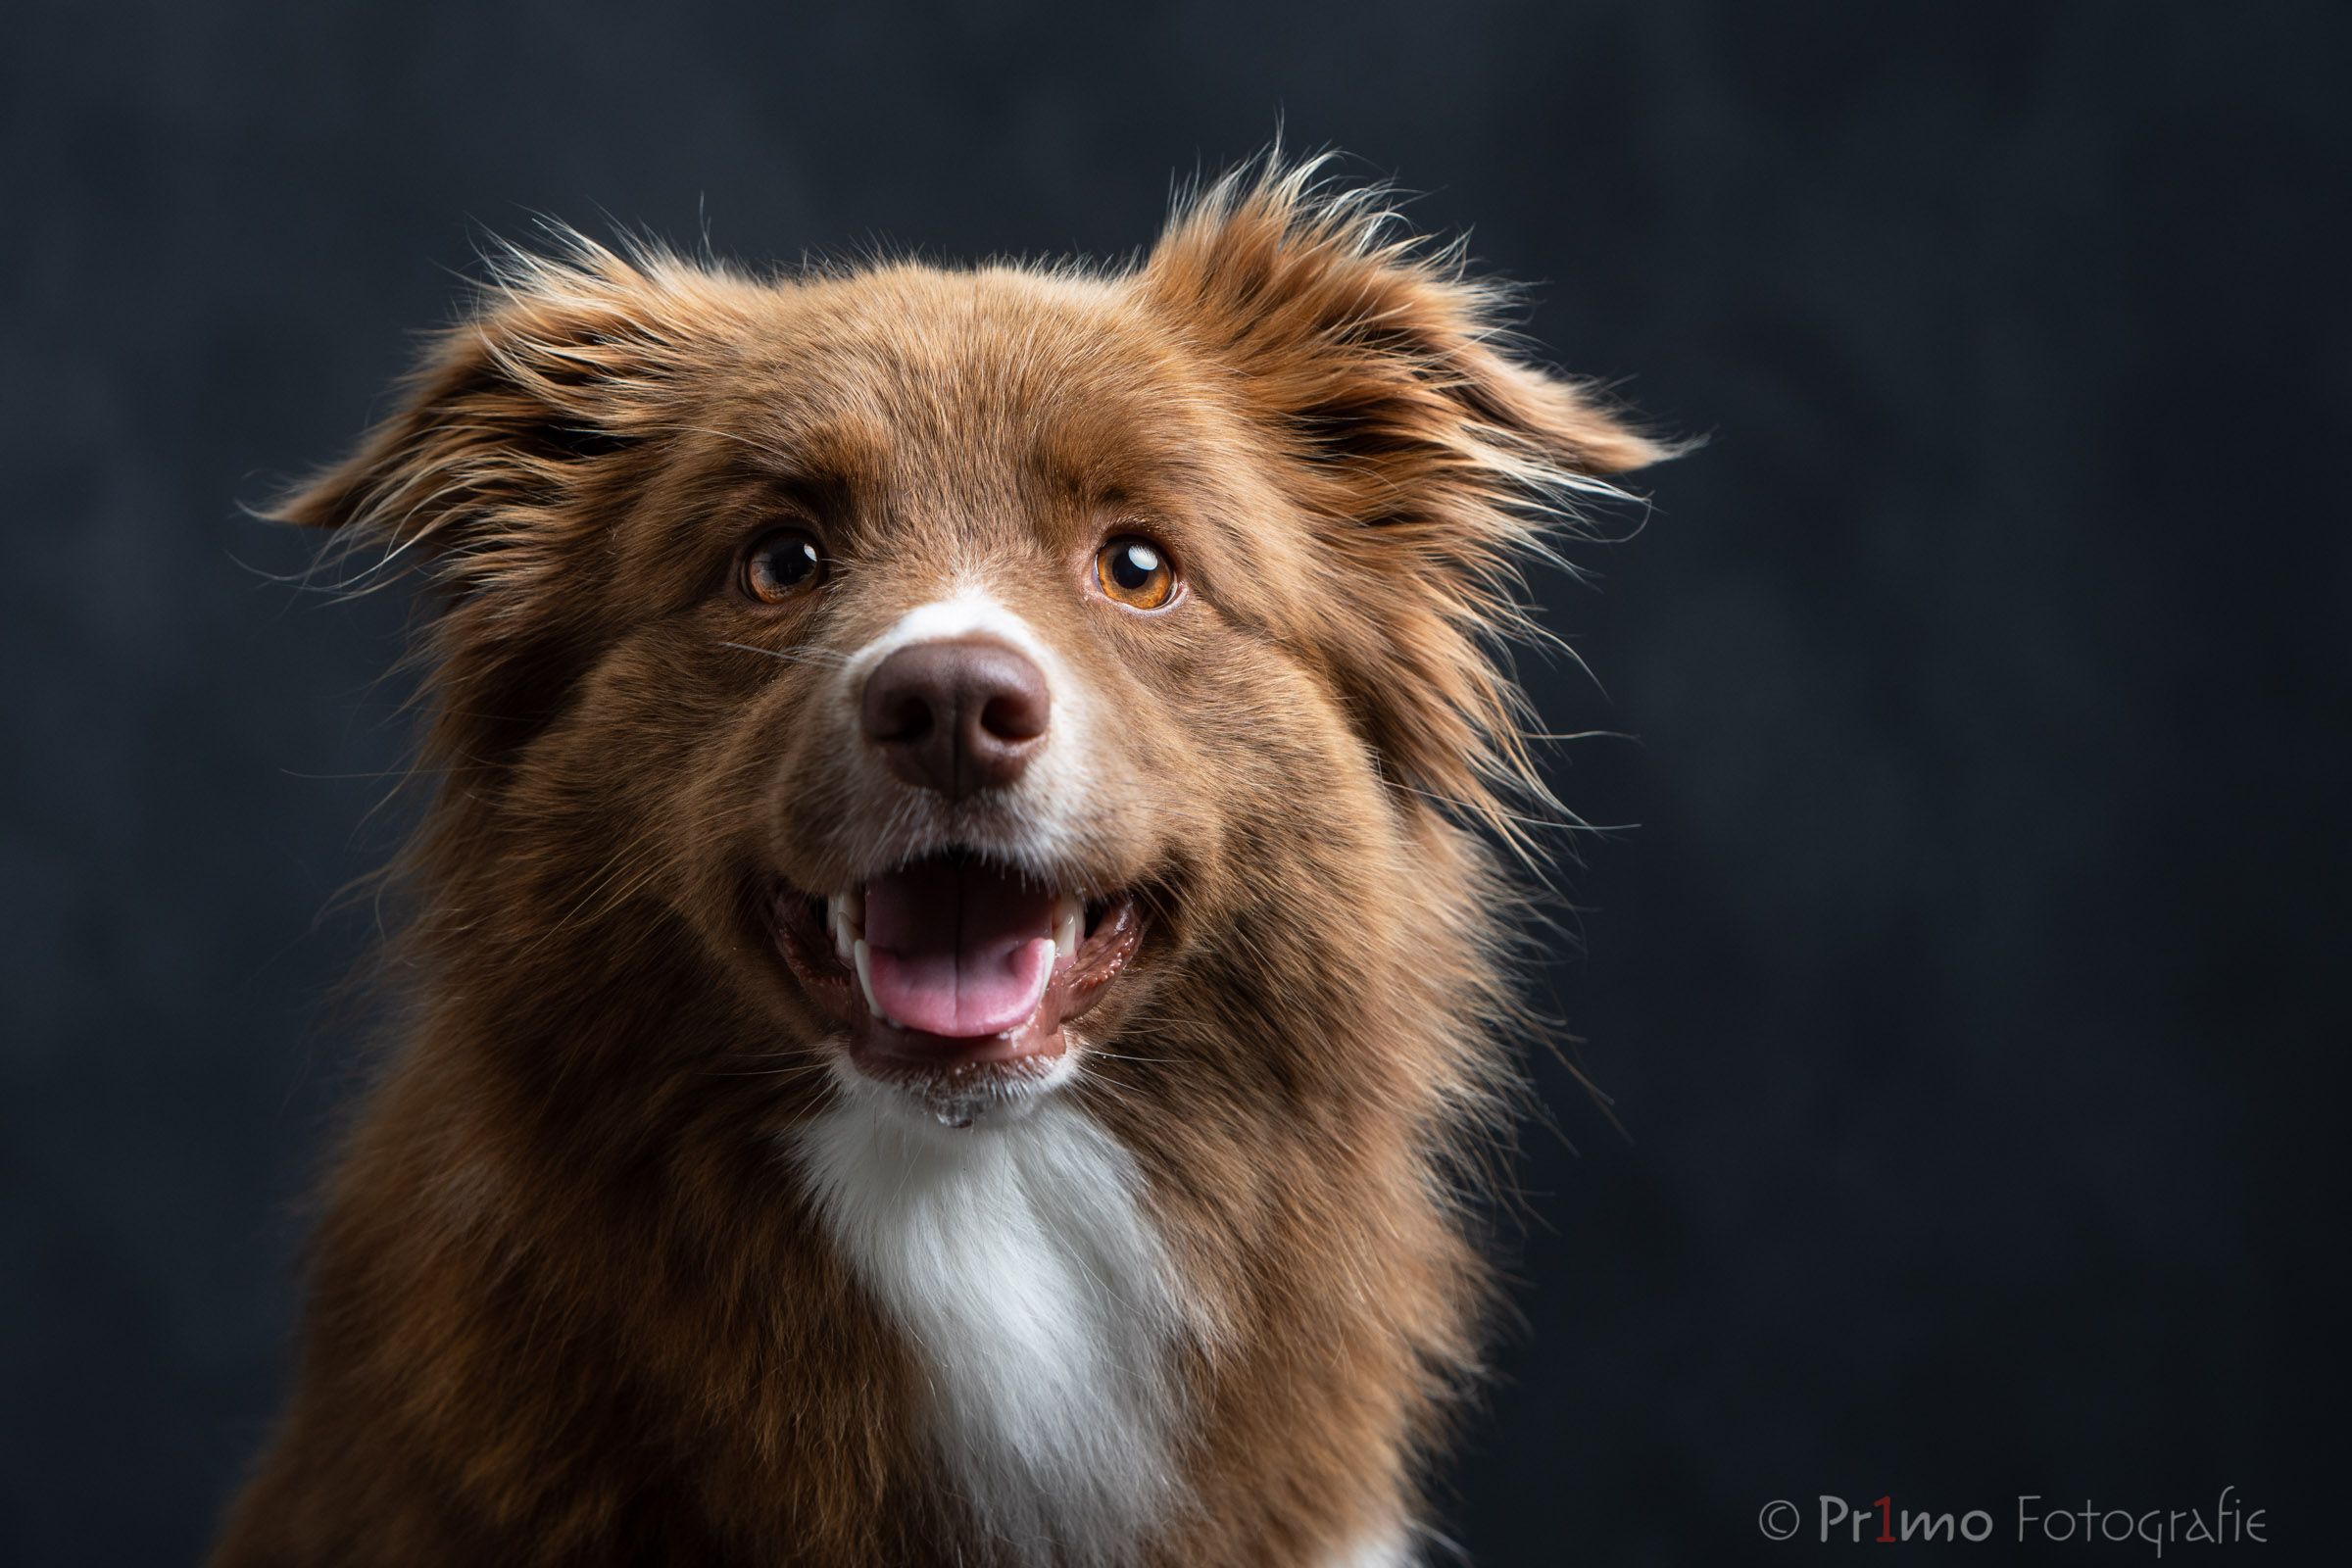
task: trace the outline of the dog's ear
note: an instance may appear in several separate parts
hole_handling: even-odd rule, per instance
[[[1458,250],[1434,250],[1408,233],[1376,191],[1335,191],[1314,183],[1315,167],[1268,167],[1228,176],[1182,209],[1142,269],[1143,296],[1214,367],[1251,423],[1270,434],[1280,481],[1319,538],[1314,568],[1326,577],[1296,606],[1376,753],[1398,784],[1472,811],[1517,842],[1507,796],[1542,791],[1522,743],[1522,704],[1491,645],[1535,631],[1521,608],[1518,563],[1544,550],[1545,525],[1575,518],[1578,498],[1619,495],[1604,478],[1672,455],[1586,386],[1506,354],[1497,323],[1508,291],[1465,276]]]
[[[623,481],[629,453],[669,418],[679,339],[694,332],[699,298],[718,279],[655,253],[629,258],[568,235],[564,254],[551,259],[507,251],[468,317],[433,338],[418,368],[402,384],[398,409],[368,435],[354,456],[283,496],[267,514],[280,520],[343,531],[353,560],[429,565],[440,583],[462,598],[487,588],[521,586],[551,565],[566,532],[594,519],[598,493]]]
[[[1157,244],[1144,269],[1147,291],[1206,353],[1244,372],[1243,393],[1270,421],[1286,426],[1303,453],[1359,467],[1446,468],[1464,458],[1542,466],[1527,477],[1546,489],[1562,474],[1592,478],[1635,469],[1672,454],[1608,407],[1592,389],[1512,359],[1498,349],[1498,320],[1509,290],[1464,276],[1457,248],[1435,250],[1403,228],[1399,215],[1379,203],[1380,190],[1333,190],[1316,185],[1310,166],[1229,175],[1186,206]]]
[[[506,253],[472,313],[435,337],[392,413],[347,461],[288,494],[269,514],[296,523],[336,530],[352,585],[376,574],[416,568],[434,583],[430,639],[422,650],[440,696],[427,743],[453,790],[489,801],[502,763],[559,710],[603,632],[598,585],[611,574],[581,569],[593,553],[610,547],[613,520],[645,484],[645,454],[679,425],[698,347],[730,330],[733,279],[649,250],[626,258],[573,237],[556,259]]]

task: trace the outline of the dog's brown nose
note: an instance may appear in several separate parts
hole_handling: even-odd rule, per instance
[[[861,728],[901,778],[957,801],[980,789],[1009,787],[1043,746],[1052,705],[1044,673],[1023,654],[998,641],[950,639],[911,644],[889,655],[867,676],[861,703]]]

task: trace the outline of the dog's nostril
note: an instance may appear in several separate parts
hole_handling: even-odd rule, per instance
[[[978,789],[1006,787],[1018,779],[1049,728],[1052,700],[1043,673],[1024,654],[993,639],[934,641],[909,645],[887,656],[868,675],[860,706],[861,730],[900,778],[957,800]]]
[[[987,701],[981,711],[980,722],[984,729],[999,739],[1015,742],[1028,740],[1042,734],[1047,727],[1048,710],[1041,683],[1035,692],[1000,692]]]
[[[891,742],[916,741],[921,739],[933,728],[933,714],[929,703],[920,695],[908,695],[900,700],[894,708],[886,708],[879,715],[879,724],[868,722],[867,731],[873,739]]]

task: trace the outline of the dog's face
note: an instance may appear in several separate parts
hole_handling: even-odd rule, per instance
[[[1373,768],[1327,688],[1280,646],[1278,587],[1299,581],[1311,543],[1253,479],[1271,461],[1247,425],[1208,401],[1179,343],[1103,285],[904,270],[807,287],[765,299],[760,355],[706,381],[697,434],[669,445],[615,570],[641,602],[668,565],[655,613],[610,646],[582,703],[549,738],[570,787],[593,787],[619,736],[645,759],[622,811],[674,870],[680,912],[752,919],[754,933],[707,927],[800,1038],[821,1040],[855,1089],[879,1082],[953,1119],[1064,1080],[1090,1018],[1106,1027],[1149,983],[1144,938],[1163,956],[1185,922],[1230,923],[1239,888],[1233,844],[1309,798],[1378,813]]]
[[[692,938],[712,985],[826,1064],[839,1086],[952,1124],[1051,1092],[1128,1018],[1208,987],[1248,996],[1276,961],[1305,988],[1339,983],[1350,946],[1409,955],[1413,911],[1394,907],[1436,852],[1431,802],[1481,811],[1508,759],[1509,695],[1478,642],[1507,625],[1506,562],[1529,538],[1512,500],[1642,461],[1648,449],[1569,388],[1497,357],[1481,338],[1479,297],[1435,268],[1379,250],[1342,216],[1314,224],[1258,198],[1195,216],[1138,272],[1106,277],[898,267],[776,285],[608,257],[528,270],[481,319],[450,335],[414,407],[289,510],[309,521],[364,520],[390,545],[432,555],[443,579],[440,748],[459,774],[468,846],[503,845],[502,864],[441,867],[538,891],[548,931],[657,904]]]

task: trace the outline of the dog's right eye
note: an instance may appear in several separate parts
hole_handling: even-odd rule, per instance
[[[764,535],[746,556],[743,572],[744,591],[764,604],[779,604],[806,593],[820,584],[825,574],[825,561],[818,543],[810,534],[794,528]]]

